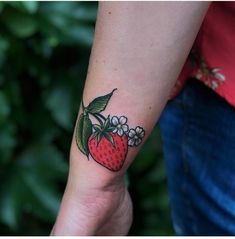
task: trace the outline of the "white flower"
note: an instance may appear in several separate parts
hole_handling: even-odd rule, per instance
[[[134,129],[130,129],[129,133],[128,134],[128,145],[131,146],[138,146],[141,142],[145,134],[145,132],[143,128],[138,126]]]
[[[211,86],[213,90],[217,89],[219,85],[218,82],[214,81],[211,81]]]
[[[119,136],[121,136],[128,131],[128,128],[129,130],[127,123],[126,125],[127,121],[127,118],[125,116],[121,116],[119,119],[117,116],[113,116],[111,120],[111,122],[114,127],[113,133],[118,133]]]
[[[221,81],[225,81],[225,77],[221,72],[220,74],[220,69],[219,68],[215,68],[211,70],[212,73],[214,77]]]

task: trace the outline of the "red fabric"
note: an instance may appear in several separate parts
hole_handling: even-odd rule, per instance
[[[193,46],[188,58],[177,81],[172,93],[172,96],[176,96],[185,83],[191,76],[203,82],[209,87],[215,91],[221,96],[226,99],[229,103],[235,107],[235,2],[213,2],[210,6],[201,27]]]

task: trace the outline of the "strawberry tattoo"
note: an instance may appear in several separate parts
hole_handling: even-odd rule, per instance
[[[76,141],[77,145],[81,152],[85,154],[89,159],[89,155],[98,163],[111,171],[115,172],[119,171],[122,167],[125,161],[128,151],[128,147],[138,146],[142,142],[145,132],[143,128],[139,126],[135,128],[130,129],[127,123],[128,119],[124,116],[119,117],[114,115],[112,118],[103,116],[100,112],[104,111],[109,101],[113,94],[116,89],[115,88],[112,92],[106,95],[95,98],[86,108],[82,102],[83,111],[78,120],[76,128]],[[92,124],[91,117],[97,122],[93,123]]]
[[[112,171],[119,171],[122,167],[124,163],[128,149],[127,142],[127,136],[125,135],[121,136],[121,137],[117,134],[115,134],[111,133],[111,137],[113,138],[113,144],[105,137],[102,138],[98,144],[98,138],[92,135],[89,140],[88,143],[89,150],[91,155],[94,160],[103,166]]]

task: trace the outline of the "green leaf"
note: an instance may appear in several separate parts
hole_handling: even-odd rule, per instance
[[[98,142],[99,143],[103,136],[103,133],[102,132],[97,134]]]
[[[105,129],[108,129],[110,124],[110,117],[109,115],[105,121],[104,126]]]
[[[104,136],[108,141],[112,143],[112,145],[114,145],[114,141],[112,136],[111,135],[111,134],[105,132],[104,135]]]
[[[2,52],[6,51],[9,47],[9,42],[7,41],[8,40],[2,37],[0,37],[0,51]]]
[[[23,38],[28,37],[34,34],[37,30],[37,22],[33,16],[17,11],[4,11],[2,15],[2,17],[3,21],[10,31],[17,36]]]
[[[90,136],[92,133],[92,123],[87,114],[82,113],[77,123],[76,132],[76,140],[78,148],[82,151],[81,152],[88,156],[89,152],[88,147],[88,140]]]
[[[17,198],[14,192],[14,183],[17,183],[16,180],[13,184],[13,182],[8,183],[8,188],[3,188],[6,189],[2,192],[1,193],[0,204],[1,202],[0,216],[0,220],[7,225],[12,229],[14,229],[17,227],[18,213],[17,214],[18,211]]]
[[[77,44],[78,42],[82,45],[87,46],[91,46],[93,41],[94,32],[94,28],[91,26],[84,24],[77,24],[75,25],[71,25],[68,31],[68,28],[67,27],[64,31],[64,41],[68,43],[69,44]]]
[[[2,2],[0,2],[0,14],[1,12],[2,11],[4,7],[4,3]]]
[[[112,96],[114,91],[118,89],[114,89],[112,92],[106,95],[95,98],[87,107],[88,108],[86,108],[88,112],[93,114],[95,113],[99,113],[105,110],[106,107],[109,101]]]
[[[49,92],[47,97],[45,97],[45,102],[46,106],[51,112],[53,119],[61,126],[67,130],[70,130],[72,126],[71,121],[72,121],[71,117],[71,103],[72,105],[70,92],[68,88],[69,87],[67,87],[63,85],[59,85],[59,86],[53,88],[51,92]]]
[[[46,16],[44,17],[51,19],[55,16],[59,16],[65,18],[69,20],[82,21],[88,22],[95,21],[97,13],[97,3],[93,1],[93,4],[89,4],[82,2],[69,2],[69,4],[66,2],[47,2],[42,4],[41,4],[40,8],[41,12]]]
[[[25,210],[28,203],[31,213],[38,216],[44,220],[49,221],[54,220],[58,211],[61,196],[58,190],[58,183],[66,180],[68,169],[67,164],[63,156],[59,150],[51,144],[46,145],[42,144],[36,144],[27,148],[17,159],[17,168],[13,171],[16,171],[19,175],[23,185],[23,190],[22,187],[18,187],[21,192],[17,191],[17,194],[22,195],[20,199],[21,210]]]
[[[0,162],[0,168],[3,164],[7,164],[10,160],[14,153],[14,148],[17,144],[17,140],[15,134],[16,134],[16,130],[15,125],[11,124],[10,122],[6,121],[5,123],[0,126],[0,155],[1,153]]]
[[[1,90],[0,93],[0,123],[1,123],[6,120],[7,116],[8,117],[10,113],[10,107],[8,103],[7,98],[6,98],[4,93]]]
[[[103,130],[102,129],[100,125],[96,124],[93,125],[94,130],[99,132]]]
[[[47,181],[42,179],[44,178],[39,177],[40,175],[33,174],[32,172],[28,171],[28,173],[22,173],[22,176],[26,185],[30,188],[31,192],[36,196],[42,205],[44,205],[47,210],[55,217],[57,212],[58,212],[60,200],[57,193],[45,182]]]
[[[41,144],[37,143],[36,145],[33,145],[29,147],[25,150],[24,151],[20,157],[21,167],[22,167],[20,171],[28,172],[29,171],[36,175],[36,174],[40,176],[43,175],[43,179],[48,180],[51,184],[55,180],[61,179],[61,180],[66,178],[68,169],[68,166],[62,154],[54,145],[50,144]]]
[[[36,12],[38,9],[38,5],[40,4],[36,1],[22,1],[21,3],[27,11],[28,12],[32,14]]]

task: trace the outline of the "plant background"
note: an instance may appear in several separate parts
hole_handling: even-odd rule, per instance
[[[48,235],[51,229],[56,216],[65,185],[68,171],[68,162],[70,143],[83,88],[93,37],[98,2],[26,2],[0,2],[0,183],[0,235]],[[133,199],[135,216],[130,235],[173,235],[170,218],[169,201],[166,189],[166,180],[159,131],[157,126],[128,172],[128,179],[131,195]]]

